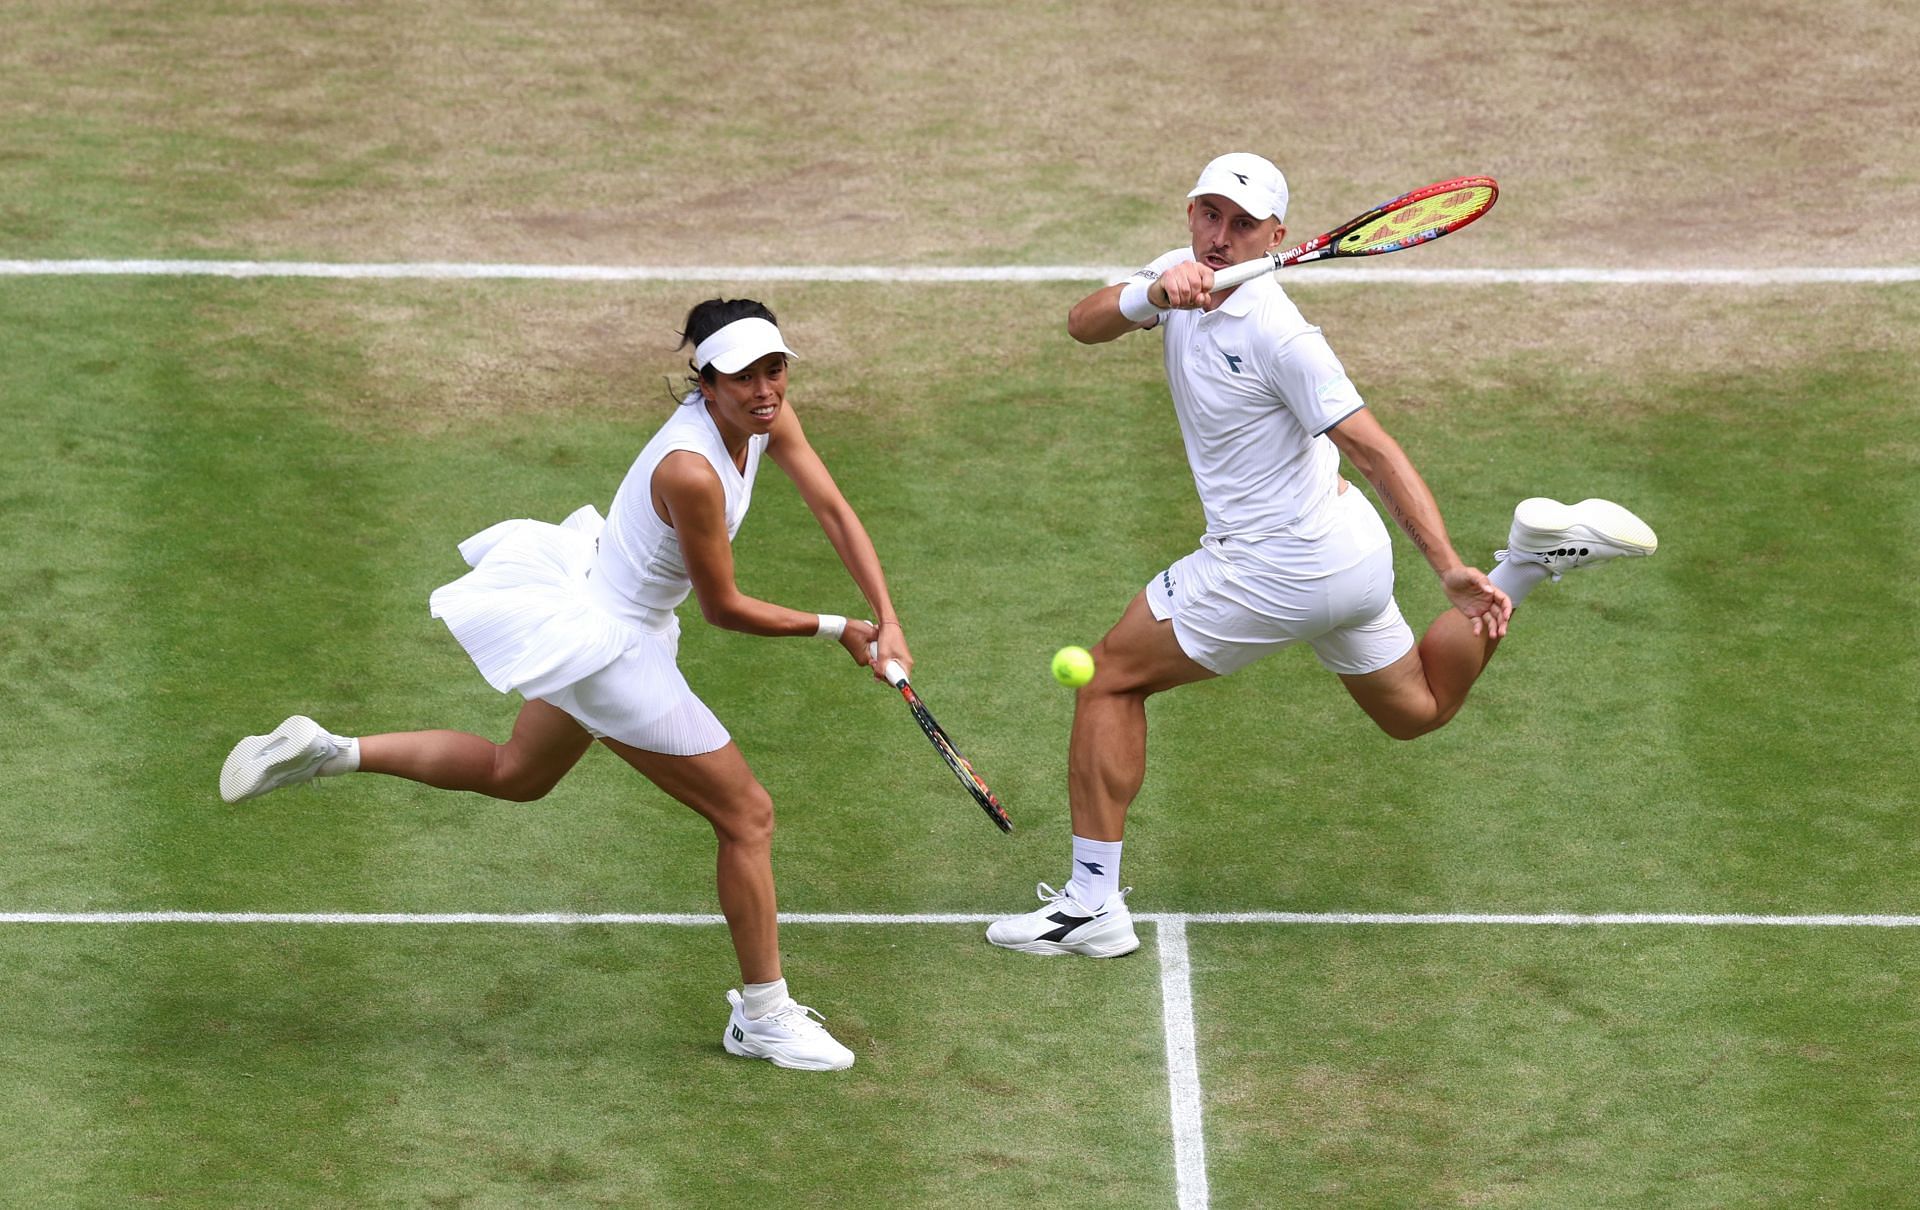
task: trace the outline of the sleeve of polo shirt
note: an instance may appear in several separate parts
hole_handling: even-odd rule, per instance
[[[1318,436],[1364,406],[1365,402],[1319,329],[1304,331],[1269,350],[1260,367],[1265,382],[1289,408],[1307,432]]]

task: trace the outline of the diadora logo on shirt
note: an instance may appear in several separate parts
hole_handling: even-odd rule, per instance
[[[1226,362],[1231,373],[1238,375],[1241,373],[1240,366],[1243,359],[1241,357],[1222,351],[1222,355]]]

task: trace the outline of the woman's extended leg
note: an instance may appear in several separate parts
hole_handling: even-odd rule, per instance
[[[221,771],[220,790],[226,802],[239,802],[318,777],[359,771],[387,773],[441,788],[472,791],[518,802],[541,798],[572,768],[591,743],[591,735],[567,714],[544,701],[524,702],[508,742],[499,745],[477,735],[447,730],[380,734],[354,739],[335,735],[305,715],[291,716],[270,734],[245,737],[230,751]]]
[[[571,770],[593,741],[589,733],[568,714],[542,700],[525,701],[507,741],[498,745],[478,735],[448,730],[392,733],[361,737],[359,771],[385,773],[445,789],[471,791],[506,800],[524,802],[541,798]]]

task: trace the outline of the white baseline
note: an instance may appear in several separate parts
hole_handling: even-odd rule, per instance
[[[902,283],[1106,282],[1116,280],[1138,266],[1034,265],[970,266],[888,266],[860,265],[714,266],[574,265],[467,262],[389,262],[367,263],[161,259],[0,259],[0,276],[68,277],[93,276],[475,280],[543,280],[589,282],[764,282],[768,281]],[[1580,267],[1432,269],[1344,265],[1285,269],[1284,280],[1292,283],[1450,285],[1549,284],[1752,286],[1920,283],[1920,266],[1845,266],[1649,269]]]
[[[1251,912],[1135,913],[1134,919],[1157,924],[1266,924],[1376,926],[1692,926],[1920,928],[1920,915],[1830,914],[1785,915],[1627,912],[1615,913],[1428,913],[1255,911]],[[137,924],[438,925],[563,926],[620,925],[718,926],[726,922],[720,914],[675,913],[483,912],[406,913],[400,912],[299,912],[152,910],[144,911],[0,911],[0,924],[132,925]],[[987,923],[999,917],[989,913],[827,913],[783,912],[777,917],[783,925],[922,925]]]

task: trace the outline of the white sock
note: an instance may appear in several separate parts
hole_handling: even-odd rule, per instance
[[[742,993],[744,1014],[750,1021],[759,1019],[790,999],[785,978],[766,983],[745,984]]]
[[[334,735],[332,738],[338,750],[336,754],[323,761],[316,771],[316,776],[333,776],[358,771],[360,764],[360,746],[358,738],[351,738]]]
[[[1110,896],[1118,891],[1122,843],[1093,840],[1074,835],[1072,841],[1073,872],[1065,890],[1082,906],[1097,910]]]
[[[1514,606],[1518,607],[1528,593],[1537,585],[1551,576],[1549,568],[1543,564],[1512,559],[1500,560],[1487,576],[1492,584],[1507,594]]]

